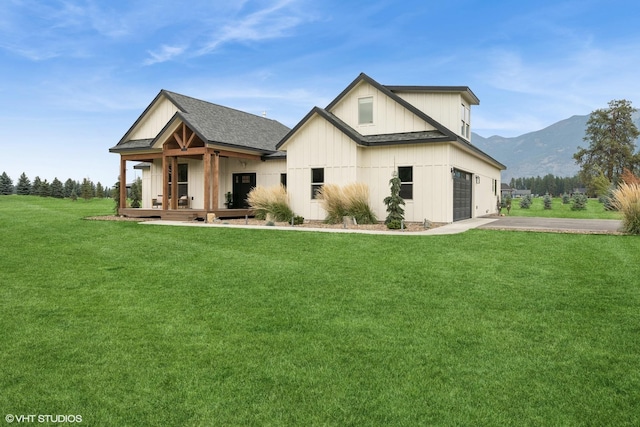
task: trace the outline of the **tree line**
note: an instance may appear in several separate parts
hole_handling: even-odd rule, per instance
[[[84,178],[82,182],[70,179],[67,179],[64,183],[57,178],[50,182],[37,176],[31,181],[23,172],[15,184],[5,171],[0,176],[0,195],[9,195],[13,194],[22,195],[35,195],[44,197],[65,198],[77,199],[79,197],[86,199],[97,198],[107,198],[112,196],[113,190],[109,187],[103,186],[100,182],[94,183],[88,178]]]
[[[565,194],[571,194],[584,187],[583,183],[578,175],[571,177],[563,177],[555,176],[552,174],[548,174],[543,177],[538,176],[534,177],[525,177],[511,178],[509,186],[513,189],[522,190],[531,190],[531,193],[541,195],[548,194],[555,196]]]

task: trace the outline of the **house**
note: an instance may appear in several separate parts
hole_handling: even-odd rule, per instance
[[[501,185],[501,197],[504,198],[508,197],[512,197],[514,191],[515,190],[508,185],[509,184],[503,183]]]
[[[501,171],[505,166],[471,144],[471,108],[480,101],[467,86],[383,86],[365,74],[361,74],[325,108],[315,107],[291,130],[274,121],[163,90],[111,151],[121,155],[121,181],[126,183],[126,161],[146,162],[150,166],[143,170],[143,208],[137,212],[124,208],[120,212],[127,215],[153,214],[153,198],[168,194],[156,210],[164,218],[180,210],[180,201],[185,195],[189,200],[187,211],[199,217],[212,211],[219,216],[247,214],[246,195],[253,186],[286,185],[293,211],[310,220],[322,220],[326,215],[316,195],[317,188],[329,183],[341,185],[357,182],[366,183],[370,190],[370,205],[379,218],[387,216],[383,200],[390,192],[389,181],[396,172],[402,183],[401,195],[405,200],[405,220],[413,221],[451,222],[497,212]],[[223,206],[226,193],[232,193],[232,206]]]

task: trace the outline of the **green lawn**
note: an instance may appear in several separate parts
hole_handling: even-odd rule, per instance
[[[616,211],[606,211],[601,203],[596,199],[589,199],[585,210],[581,210],[575,211],[571,210],[571,203],[567,204],[563,204],[561,198],[553,198],[552,203],[552,209],[544,209],[543,198],[533,198],[531,207],[527,209],[520,208],[520,199],[516,198],[512,199],[512,208],[509,215],[514,216],[560,218],[595,219],[614,219],[618,220],[622,219],[622,215]],[[502,213],[506,215],[508,210],[502,208]]]
[[[594,425],[637,426],[640,422],[640,238],[631,236],[556,234],[478,230],[447,236],[390,236],[189,227],[160,227],[131,223],[82,220],[84,216],[110,213],[111,201],[70,201],[21,196],[1,196],[0,203],[0,409],[3,414],[79,414],[89,426],[247,426],[278,425],[385,426],[391,425],[548,426]]]

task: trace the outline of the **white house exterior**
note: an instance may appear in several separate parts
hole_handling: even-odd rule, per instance
[[[325,214],[313,190],[324,184],[366,183],[370,191],[370,204],[379,219],[387,217],[383,200],[390,193],[389,180],[397,172],[402,181],[406,221],[451,222],[497,212],[502,164],[470,144],[471,107],[480,103],[468,87],[384,86],[362,73],[325,108],[315,107],[291,130],[272,120],[165,91],[161,92],[116,146],[109,151],[121,154],[121,189],[125,181],[127,161],[145,162],[136,166],[142,169],[143,191],[142,209],[138,211],[124,208],[121,213],[129,215],[167,215],[172,211],[188,209],[196,218],[212,211],[220,216],[246,214],[246,195],[253,186],[272,186],[285,183],[293,211],[309,220],[324,220]],[[158,207],[154,203],[161,194],[169,194]],[[232,206],[225,205],[227,192],[233,194]],[[122,190],[121,205],[126,196]],[[178,203],[186,197],[189,203]]]

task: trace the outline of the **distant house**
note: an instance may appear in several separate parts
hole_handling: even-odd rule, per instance
[[[512,191],[512,195],[514,198],[527,196],[531,196],[531,190],[521,190],[515,189]]]
[[[502,183],[501,186],[501,196],[502,198],[509,197],[513,197],[513,191],[514,191],[508,184]]]
[[[405,220],[449,222],[495,213],[501,172],[505,166],[471,144],[471,107],[480,103],[468,86],[384,86],[362,73],[325,108],[315,107],[291,130],[275,121],[163,90],[111,151],[121,155],[121,180],[126,179],[126,161],[147,162],[143,169],[143,210],[124,209],[120,212],[126,215],[156,215],[166,217],[179,213],[199,217],[211,212],[223,217],[250,214],[245,198],[252,187],[285,184],[293,211],[311,220],[324,220],[325,213],[316,195],[317,188],[329,183],[341,185],[358,182],[367,184],[370,190],[370,206],[381,220],[386,216],[383,199],[390,194],[389,181],[396,172],[403,183],[401,195],[405,200]],[[161,195],[162,203],[154,210],[154,204]],[[184,203],[179,202],[185,196],[188,200],[188,210]],[[227,206],[227,194],[232,198]]]

